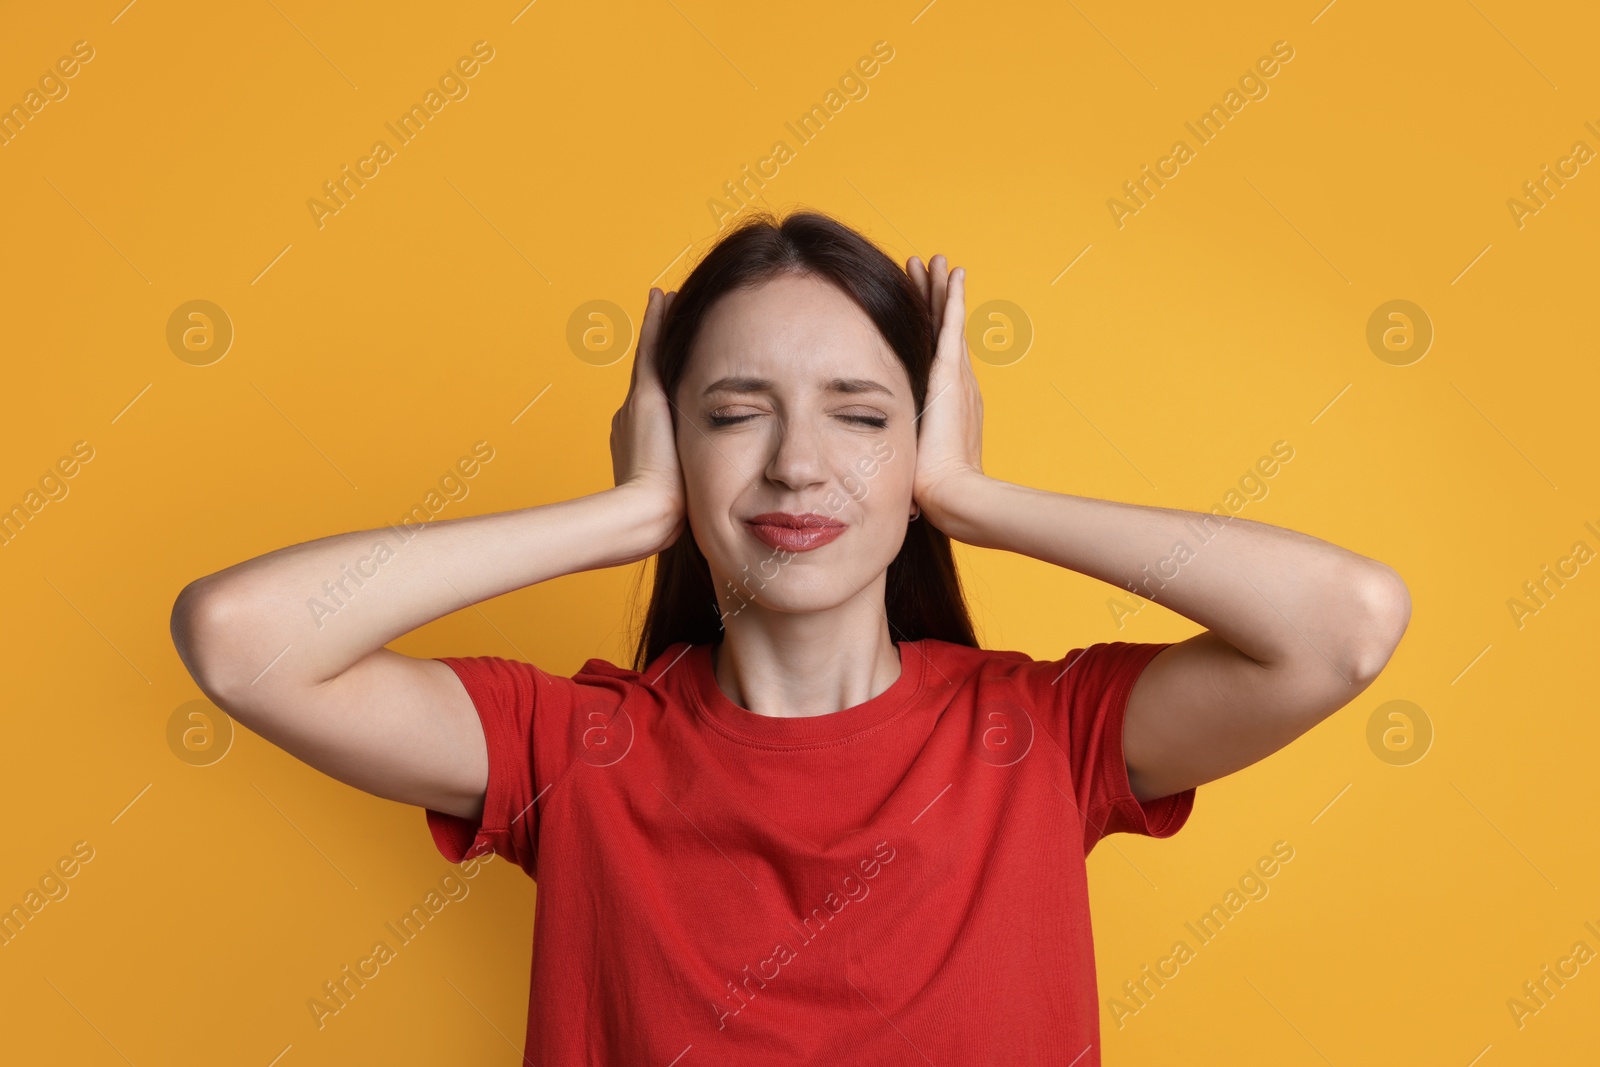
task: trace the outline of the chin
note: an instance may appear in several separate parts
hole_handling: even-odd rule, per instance
[[[854,596],[871,581],[866,575],[853,582],[812,565],[797,567],[805,553],[780,567],[768,560],[754,561],[736,577],[717,584],[728,618],[754,605],[767,610],[791,614],[808,614],[834,609]]]

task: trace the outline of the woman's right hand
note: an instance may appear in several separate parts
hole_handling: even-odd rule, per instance
[[[659,500],[664,511],[675,518],[661,548],[666,549],[679,538],[686,518],[686,490],[677,451],[671,407],[660,381],[657,360],[659,339],[664,318],[677,294],[651,287],[634,360],[628,393],[613,419],[610,439],[615,487],[632,487]]]

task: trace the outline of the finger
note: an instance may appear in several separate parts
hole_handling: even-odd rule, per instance
[[[949,274],[944,312],[944,322],[942,334],[947,335],[947,339],[952,351],[965,355],[963,333],[965,318],[965,268],[956,268]]]
[[[664,393],[660,368],[660,358],[667,316],[676,299],[677,291],[662,291],[657,301],[657,305],[647,348],[646,368],[647,374],[647,387],[658,393]]]
[[[658,291],[655,287],[651,287],[647,294],[647,302],[641,325],[639,334],[630,368],[630,375],[629,392],[632,393],[637,383],[639,367],[644,354],[646,341],[650,328]]]
[[[660,355],[667,317],[675,303],[678,294],[675,290],[663,294],[657,316],[656,328],[652,340],[649,363],[652,374],[652,381],[659,387],[661,383],[660,364]]]
[[[948,281],[948,263],[944,254],[936,254],[930,262],[931,283],[929,293],[930,303],[933,310],[936,337],[941,330],[945,317],[945,304]]]
[[[959,324],[965,313],[965,285],[966,273],[964,267],[958,267],[951,270],[948,280],[945,307],[947,321],[954,321],[959,329]]]
[[[914,256],[908,261],[907,271],[917,292],[926,302],[930,297],[929,278],[927,270],[919,257]]]
[[[644,340],[645,332],[650,319],[656,296],[656,290],[652,287],[647,293],[647,299],[646,308],[641,323],[639,336],[635,348],[633,358],[630,363],[629,396],[634,392],[638,379],[638,372]]]
[[[664,295],[660,289],[652,287],[649,292],[649,296],[632,367],[630,382],[630,393],[638,388],[641,378],[641,370],[646,375],[653,373],[655,343],[662,314]]]

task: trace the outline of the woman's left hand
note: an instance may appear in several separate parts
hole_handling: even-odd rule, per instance
[[[981,466],[982,426],[982,399],[965,341],[965,268],[949,271],[945,255],[936,254],[926,268],[915,255],[908,261],[907,271],[913,282],[921,288],[932,310],[935,339],[935,355],[919,425],[913,497],[924,515],[937,526],[946,505],[969,479],[984,477]]]

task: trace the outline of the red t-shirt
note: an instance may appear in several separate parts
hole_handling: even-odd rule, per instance
[[[484,724],[490,768],[482,824],[427,809],[427,822],[439,851],[453,863],[491,850],[521,866],[538,883],[525,1060],[545,1067],[588,1065],[828,1064],[883,1065],[1053,1064],[1092,1067],[1100,1063],[1097,993],[1084,857],[1103,835],[1122,831],[1169,838],[1188,820],[1194,789],[1141,804],[1132,796],[1122,748],[1123,714],[1135,678],[1166,643],[1103,642],[1050,661],[928,639],[898,643],[902,674],[879,696],[836,713],[800,718],[765,717],[732,703],[715,682],[708,645],[674,644],[642,673],[592,658],[570,679],[500,656],[440,657],[461,679]]]

